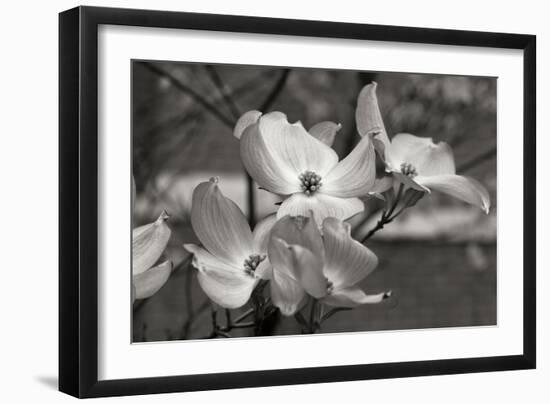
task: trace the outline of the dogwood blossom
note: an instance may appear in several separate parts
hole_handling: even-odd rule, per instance
[[[184,248],[194,255],[192,263],[198,271],[198,281],[204,291],[212,301],[225,308],[238,308],[244,305],[249,299],[254,288],[261,278],[264,272],[269,269],[269,262],[267,258],[267,248],[268,236],[275,219],[275,215],[268,216],[256,225],[253,233],[243,213],[235,203],[223,195],[219,188],[217,178],[211,178],[209,181],[201,183],[194,189],[191,214],[191,222],[194,231],[201,243],[202,247],[195,244],[185,244]]]
[[[377,83],[372,83],[363,88],[358,98],[356,113],[357,128],[361,136],[366,137],[376,135],[374,142],[376,147],[384,161],[388,172],[392,173],[395,179],[407,187],[429,193],[434,190],[442,192],[481,208],[485,213],[489,213],[490,203],[490,198],[486,189],[475,179],[456,174],[455,162],[451,147],[445,142],[434,143],[431,138],[418,137],[410,134],[398,134],[390,140],[385,129],[381,115],[376,94]]]
[[[164,251],[171,235],[171,231],[166,223],[168,216],[164,210],[155,222],[138,227],[133,230],[132,237],[132,300],[148,298],[155,294],[167,281],[172,271],[172,265],[171,261],[167,260],[155,266],[153,266],[159,259]]]
[[[240,139],[241,159],[247,171],[261,188],[284,197],[276,217],[307,215],[311,210],[317,222],[321,223],[327,217],[346,219],[364,210],[363,202],[357,197],[366,195],[371,189],[375,180],[375,153],[373,144],[369,136],[363,137],[349,155],[340,162],[337,154],[330,146],[340,126],[334,123],[326,122],[313,126],[309,134],[300,122],[289,123],[285,114],[278,112],[273,112],[263,115],[257,111],[249,111],[240,118],[233,133]]]
[[[286,315],[291,315],[296,312],[307,293],[327,305],[338,307],[355,307],[362,304],[379,303],[391,294],[387,292],[369,295],[356,285],[376,268],[378,260],[375,254],[368,248],[351,237],[349,224],[333,217],[326,218],[322,225],[323,236],[320,232],[313,215],[292,217],[287,215],[278,221],[273,227],[268,247],[268,252],[272,266],[271,277],[271,291],[274,304]]]

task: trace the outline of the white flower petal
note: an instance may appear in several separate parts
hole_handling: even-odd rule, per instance
[[[214,266],[198,273],[198,280],[201,287],[208,297],[214,302],[220,306],[225,308],[232,309],[240,308],[247,303],[258,280],[256,278],[246,275],[237,275],[217,270]]]
[[[372,140],[375,150],[376,153],[379,157],[386,167],[387,170],[391,170],[392,168],[390,164],[388,163],[386,155],[386,150],[388,146],[389,149],[389,144],[387,145],[383,143],[384,142],[379,139],[379,136],[373,135]]]
[[[240,268],[230,265],[214,256],[207,251],[193,244],[187,244],[183,247],[194,254],[193,261],[193,265],[198,271],[198,280],[201,287],[208,297],[217,304],[225,308],[238,308],[246,304],[254,288],[258,281],[258,279],[245,273],[244,268]]]
[[[194,267],[200,271],[204,267],[217,267],[227,272],[233,272],[237,273],[244,272],[244,264],[239,266],[221,260],[215,256],[205,249],[195,244],[189,243],[182,245],[189,253],[193,254],[193,258],[192,263]]]
[[[295,278],[294,273],[293,263],[286,243],[276,238],[271,238],[269,245],[269,256],[272,267],[270,282],[270,288],[272,300],[274,305],[279,308],[283,315],[290,316],[296,312],[299,304],[305,296],[305,292],[299,281]]]
[[[277,194],[283,195],[287,195],[300,191],[300,181],[298,178],[299,173],[295,172],[288,162],[282,160],[277,156],[272,154],[259,130],[259,123],[248,127],[243,133],[240,140],[240,152],[242,163],[251,177],[258,183],[260,187]]]
[[[361,136],[366,136],[372,134],[378,134],[377,137],[386,147],[390,143],[381,115],[376,93],[377,83],[374,82],[363,87],[359,95],[356,110],[356,122],[358,131]]]
[[[171,232],[166,223],[168,216],[164,210],[155,222],[139,227],[133,230],[132,245],[132,272],[134,276],[145,271],[155,264],[165,249],[170,238]]]
[[[290,316],[294,314],[298,311],[299,307],[305,296],[305,292],[304,290],[297,281],[279,272],[274,272],[270,284],[271,297],[274,305],[279,308],[282,314],[286,316]]]
[[[336,307],[344,307],[353,308],[363,304],[376,304],[381,302],[391,296],[391,292],[385,292],[373,295],[366,294],[359,287],[352,287],[335,291],[326,297],[322,299],[322,303]]]
[[[244,215],[234,202],[224,196],[219,189],[216,178],[198,185],[193,192],[191,215],[191,222],[195,233],[205,248],[213,255],[229,264],[241,265],[248,256],[253,253],[253,239],[251,230]]]
[[[235,126],[233,133],[236,138],[240,139],[245,130],[250,126],[254,124],[258,121],[262,114],[260,111],[252,110],[243,114],[238,120]]]
[[[439,175],[435,176],[423,177],[419,176],[414,179],[419,183],[424,186],[447,194],[471,204],[480,207],[485,213],[489,213],[490,203],[490,197],[486,189],[477,181],[471,178],[457,175]]]
[[[166,261],[158,265],[143,272],[133,276],[134,299],[143,299],[148,298],[155,294],[167,281],[172,271],[172,265],[171,261]]]
[[[417,177],[414,178],[414,179],[400,172],[393,172],[394,177],[402,184],[405,185],[405,188],[411,188],[419,191],[431,193],[429,189],[416,182]]]
[[[321,259],[324,259],[324,249],[322,237],[319,229],[319,225],[314,219],[311,211],[305,216],[293,216],[287,215],[277,221],[271,232],[271,239],[280,238],[290,245],[299,245],[311,251],[313,254]]]
[[[364,204],[359,198],[339,198],[318,192],[310,197],[302,193],[297,193],[284,200],[277,213],[277,217],[280,218],[286,215],[297,216],[306,216],[312,211],[316,222],[320,225],[326,217],[335,217],[339,219],[344,220],[364,210]]]
[[[267,148],[271,154],[288,165],[296,175],[299,175],[307,170],[313,171],[322,176],[329,172],[338,162],[338,157],[336,153],[332,148],[309,134],[299,121],[293,124],[289,123],[285,114],[278,112],[272,112],[261,117],[259,121],[259,131],[265,142]]]
[[[384,176],[376,179],[372,188],[370,192],[373,193],[382,193],[390,189],[394,184],[394,178],[390,175],[386,175]]]
[[[277,277],[280,274],[297,281],[309,294],[317,298],[325,296],[327,292],[327,282],[323,273],[323,262],[322,258],[316,255],[306,248],[296,244],[289,245],[288,243],[281,239],[275,237],[270,240],[269,249],[269,255],[273,268],[273,277]]]
[[[267,216],[259,222],[256,225],[253,232],[254,246],[254,251],[257,253],[263,253],[267,252],[267,248],[271,231],[277,220],[275,212]]]
[[[362,138],[349,155],[337,164],[335,168],[331,170],[327,176],[322,178],[322,192],[327,194],[344,198],[358,197],[367,195],[372,189],[375,182],[376,176],[375,151],[370,135]]]
[[[392,138],[391,145],[387,152],[389,156],[389,162],[395,170],[400,170],[401,163],[408,163],[413,165],[416,170],[418,175],[427,176],[449,174],[455,174],[455,165],[452,150],[448,144],[444,142],[436,144],[429,138],[423,138],[408,134],[399,134]]]
[[[329,121],[324,121],[314,125],[314,126],[309,129],[309,133],[316,138],[328,146],[332,146],[334,142],[337,132],[341,129],[342,125]]]
[[[326,276],[333,284],[335,290],[350,287],[355,285],[371,273],[377,267],[378,259],[374,253],[365,246],[352,238],[350,232],[350,225],[332,217],[324,220],[323,225],[323,235],[326,254],[324,272]]]
[[[255,276],[261,279],[268,280],[272,279],[273,268],[269,260],[268,259],[264,259],[257,267],[254,272]]]

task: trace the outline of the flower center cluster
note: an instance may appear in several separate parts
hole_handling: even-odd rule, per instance
[[[334,289],[334,286],[332,282],[327,278],[325,278],[327,283],[327,294],[331,294]]]
[[[403,174],[411,178],[413,178],[418,175],[416,168],[411,164],[409,163],[402,163],[400,167]]]
[[[322,185],[321,179],[323,179],[319,175],[312,171],[307,170],[298,177],[301,182],[301,188],[304,193],[309,196],[314,194]]]
[[[265,255],[253,254],[248,257],[248,258],[244,260],[244,264],[243,264],[245,272],[250,275],[254,275],[254,273],[259,264],[267,257]]]

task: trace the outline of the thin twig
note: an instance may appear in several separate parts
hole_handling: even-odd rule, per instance
[[[193,314],[192,318],[185,321],[189,324],[188,327],[187,334],[185,335],[180,336],[180,339],[187,339],[188,335],[192,332],[193,328],[193,326],[198,316],[210,306],[210,302],[209,300],[205,300],[197,309]],[[186,325],[185,323],[182,328],[182,330]]]
[[[364,243],[370,238],[378,231],[382,229],[387,222],[386,212],[384,210],[383,213],[381,217],[377,223],[374,228],[373,228],[365,235],[361,241],[361,243]]]
[[[231,328],[229,329],[249,328],[255,326],[255,323],[251,321],[250,322],[242,323],[236,323],[232,324]]]
[[[304,317],[302,313],[299,311],[297,311],[294,315],[294,317],[298,323],[299,324],[301,325],[301,333],[303,334],[307,333],[308,329],[307,328],[308,326],[307,321]]]
[[[230,93],[226,85],[221,78],[218,73],[214,66],[210,65],[206,65],[205,68],[210,77],[220,93],[226,104],[228,108],[232,113],[234,118],[237,119],[241,116],[241,113]]]
[[[387,224],[394,220],[403,210],[402,208],[397,214],[392,217],[392,215],[396,208],[402,196],[404,188],[404,184],[400,184],[396,197],[392,205],[388,211],[384,210],[381,217],[378,221],[374,228],[369,231],[363,238],[360,243],[364,243],[370,238],[378,231],[380,230]]]
[[[310,312],[309,319],[309,329],[310,333],[314,334],[316,329],[315,318],[317,303],[317,299],[313,298],[312,299]]]
[[[194,318],[194,311],[192,295],[192,290],[193,272],[188,268],[185,274],[185,296],[187,317],[182,327],[180,334],[180,338],[187,338],[190,329]]]
[[[200,104],[208,111],[218,118],[222,122],[227,126],[233,130],[234,122],[219,111],[216,107],[194,90],[182,82],[174,76],[168,72],[164,70],[159,68],[153,64],[148,62],[142,62],[142,65],[151,71],[159,76],[167,79],[172,85],[193,98],[196,101]]]
[[[492,148],[479,155],[474,157],[470,160],[462,164],[457,167],[457,172],[464,172],[469,170],[473,168],[479,164],[484,162],[496,155],[497,150],[496,146]]]
[[[284,87],[288,78],[291,69],[284,69],[281,75],[278,79],[270,92],[265,99],[258,110],[264,112],[270,108],[273,103],[277,98]],[[254,227],[256,214],[255,210],[255,197],[254,182],[251,176],[246,172],[247,190],[247,199],[249,218],[249,223],[251,227]]]
[[[341,307],[337,307],[330,310],[321,317],[320,323],[321,323],[328,319],[338,312],[343,311],[351,310],[351,308]]]
[[[252,308],[250,309],[249,309],[243,313],[235,319],[235,323],[238,323],[245,319],[249,316],[253,314],[254,313],[254,309]]]
[[[229,309],[226,308],[225,311],[226,323],[226,327],[224,328],[231,329],[232,325],[233,325],[231,317],[231,313]]]
[[[265,112],[269,109],[280,93],[283,89],[285,85],[289,75],[291,69],[283,69],[282,73],[269,94],[261,105],[259,109],[260,111]]]
[[[173,269],[172,274],[172,275],[188,265],[191,261],[193,256],[193,254],[190,254],[185,258]]]

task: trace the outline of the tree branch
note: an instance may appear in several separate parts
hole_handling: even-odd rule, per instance
[[[496,156],[497,149],[495,145],[494,147],[474,157],[470,160],[464,163],[457,167],[457,172],[464,172],[469,170],[473,168],[479,164],[482,163],[488,159]]]
[[[223,123],[233,130],[234,122],[221,113],[216,107],[190,87],[183,83],[173,75],[159,68],[153,64],[148,62],[141,62],[142,65],[159,76],[167,79],[173,86],[193,98],[196,102],[200,104],[208,111],[219,119]]]
[[[205,68],[211,79],[217,88],[225,102],[228,108],[231,112],[236,121],[241,115],[241,113],[225,83],[224,83],[214,66],[210,65],[206,65]]]
[[[269,109],[280,93],[283,89],[285,85],[289,75],[291,69],[284,69],[281,75],[268,95],[264,101],[261,105],[259,109],[262,113]]]

